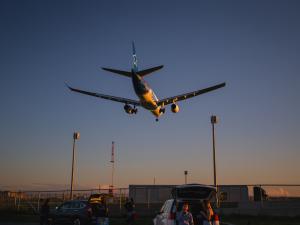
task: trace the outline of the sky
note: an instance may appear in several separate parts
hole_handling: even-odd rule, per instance
[[[130,184],[153,184],[154,177],[156,184],[180,184],[184,182],[184,170],[188,171],[188,183],[213,184],[211,114],[218,115],[219,122],[216,126],[216,147],[217,179],[220,184],[300,184],[300,121],[300,77],[300,2],[295,0],[283,1],[270,0],[256,1],[59,1],[0,1],[0,103],[0,190],[13,189],[53,189],[69,187],[70,181],[73,131],[80,132],[81,137],[76,143],[76,154],[75,187],[79,188],[110,184],[111,176],[110,152],[111,142],[115,141],[115,187],[126,187]],[[179,103],[180,112],[174,115],[168,107],[158,123],[147,110],[139,109],[138,115],[129,115],[124,112],[122,104],[69,92],[64,82],[76,88],[137,100],[130,79],[100,70],[101,66],[130,71],[132,62],[131,41],[135,41],[139,70],[163,64],[164,69],[144,77],[160,99],[208,87],[226,81],[226,87]]]

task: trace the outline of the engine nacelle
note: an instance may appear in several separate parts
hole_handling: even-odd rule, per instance
[[[136,114],[137,112],[137,108],[133,108],[129,105],[127,103],[124,107],[125,112],[129,114],[134,114],[132,113]]]
[[[130,105],[126,104],[124,107],[125,112],[129,114],[132,114],[133,113],[133,109]]]
[[[180,109],[178,105],[173,103],[171,106],[171,110],[174,114],[175,113],[179,112],[179,108]]]

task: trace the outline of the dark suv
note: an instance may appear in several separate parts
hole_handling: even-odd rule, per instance
[[[71,224],[76,225],[89,224],[91,221],[92,216],[91,215],[91,207],[88,201],[78,200],[70,200],[72,201],[67,201],[62,204],[54,210],[50,212],[50,224]]]

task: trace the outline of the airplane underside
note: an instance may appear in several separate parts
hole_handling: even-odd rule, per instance
[[[132,43],[133,55],[133,65],[131,71],[126,71],[108,68],[102,68],[103,70],[123,76],[131,78],[134,90],[139,99],[140,100],[135,100],[131,99],[93,92],[83,90],[70,87],[66,84],[68,88],[72,91],[77,92],[82,94],[113,101],[125,104],[124,107],[125,112],[129,114],[137,114],[137,107],[142,107],[151,112],[155,116],[157,121],[160,116],[165,113],[165,106],[170,104],[171,112],[175,113],[179,112],[179,107],[177,102],[181,101],[209,92],[216,90],[225,86],[225,82],[206,88],[174,96],[158,100],[155,94],[150,87],[143,78],[145,76],[163,68],[163,65],[150,68],[142,70],[138,70],[137,64],[137,60],[134,43]]]

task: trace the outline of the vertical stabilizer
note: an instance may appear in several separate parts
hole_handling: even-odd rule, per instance
[[[132,68],[134,72],[137,72],[138,70],[137,62],[137,58],[136,53],[135,46],[134,42],[132,42],[132,46],[133,56],[133,68]]]

